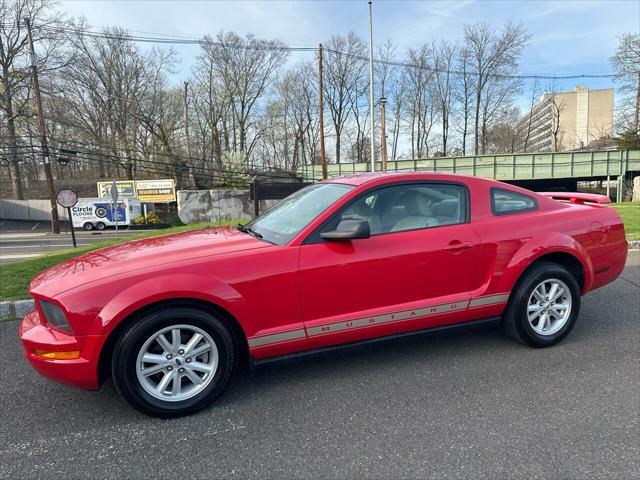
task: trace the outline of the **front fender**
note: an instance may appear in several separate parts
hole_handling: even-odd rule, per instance
[[[234,288],[214,277],[188,273],[180,274],[173,273],[169,275],[162,275],[142,280],[124,289],[106,303],[99,314],[98,320],[102,327],[103,334],[111,332],[116,325],[133,313],[147,306],[164,300],[187,299],[199,300],[214,304],[229,312],[232,316],[238,320],[246,335],[246,328],[250,328],[242,320],[250,317],[246,314],[248,307],[246,300]],[[198,286],[197,290],[193,288],[194,284]]]
[[[585,248],[571,236],[561,233],[555,232],[537,235],[526,241],[518,250],[508,263],[501,280],[501,291],[512,291],[516,283],[527,267],[537,260],[546,255],[556,253],[565,253],[570,255],[577,259],[581,264],[584,272],[584,284],[582,290],[583,294],[589,291],[593,283],[593,266],[589,256]]]

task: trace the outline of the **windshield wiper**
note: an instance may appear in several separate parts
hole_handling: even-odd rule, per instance
[[[240,224],[239,224],[235,227],[241,232],[249,234],[259,239],[263,239],[263,235],[256,231],[246,225]]]

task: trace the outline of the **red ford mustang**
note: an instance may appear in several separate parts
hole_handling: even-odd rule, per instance
[[[19,332],[30,364],[41,374],[69,385],[96,390],[110,374],[120,394],[136,409],[155,416],[176,416],[194,412],[210,404],[224,389],[243,358],[256,363],[333,346],[457,324],[500,319],[506,333],[529,346],[542,347],[557,344],[573,329],[583,295],[614,280],[624,268],[627,252],[624,228],[615,210],[598,204],[610,201],[599,195],[556,193],[538,194],[513,186],[480,178],[428,173],[362,174],[321,182],[298,191],[244,227],[212,228],[135,241],[91,252],[41,273],[30,285],[37,309],[25,317]]]

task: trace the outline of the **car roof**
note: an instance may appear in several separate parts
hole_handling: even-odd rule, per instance
[[[423,172],[403,172],[394,171],[390,172],[373,172],[361,173],[331,178],[322,181],[326,183],[338,183],[359,186],[370,182],[383,183],[407,180],[427,180],[450,181],[455,181],[460,182],[478,178],[464,175],[449,173]]]

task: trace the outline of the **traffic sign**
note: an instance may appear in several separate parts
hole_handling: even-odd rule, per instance
[[[118,200],[119,195],[118,193],[117,182],[114,180],[112,183],[112,185],[110,191],[110,196],[113,202],[116,203]]]
[[[73,226],[72,209],[77,203],[78,199],[76,192],[70,189],[63,189],[58,192],[56,198],[58,204],[62,207],[67,208],[72,239],[73,247],[76,248],[77,246],[75,234]]]
[[[70,189],[63,189],[58,192],[57,197],[57,203],[61,206],[65,208],[70,208],[76,205],[78,199],[76,192]]]

